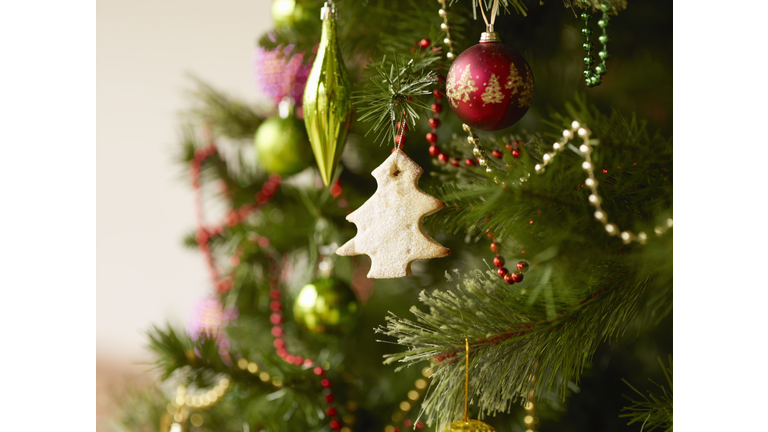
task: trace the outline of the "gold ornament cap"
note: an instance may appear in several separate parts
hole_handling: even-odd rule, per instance
[[[498,33],[494,31],[487,31],[489,32],[485,32],[481,33],[480,43],[499,42],[501,42],[501,39]]]

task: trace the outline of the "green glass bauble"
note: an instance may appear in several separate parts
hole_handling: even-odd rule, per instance
[[[359,307],[356,297],[349,286],[334,278],[326,278],[313,281],[302,288],[294,304],[293,311],[296,322],[304,329],[312,333],[342,333],[350,329],[356,320]]]
[[[593,64],[594,64],[594,58],[590,55],[588,55],[584,57],[584,64],[590,66]]]
[[[274,0],[271,7],[271,16],[276,26],[283,25],[293,26],[309,19],[309,13],[302,5],[303,1],[291,0]]]
[[[590,37],[591,33],[592,35],[592,31],[589,27],[585,27],[581,29],[582,34],[586,37]]]
[[[258,129],[254,137],[254,141],[257,154],[257,162],[265,171],[282,175],[294,174],[303,170],[309,165],[311,149],[303,123],[292,115],[288,115],[285,119],[277,116],[264,121]]]

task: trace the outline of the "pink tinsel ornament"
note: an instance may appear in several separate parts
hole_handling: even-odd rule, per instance
[[[304,53],[293,53],[294,45],[289,45],[285,47],[280,46],[273,50],[268,50],[258,47],[254,54],[253,67],[253,75],[256,86],[276,104],[286,97],[292,98],[297,106],[301,106],[303,92],[312,64],[304,64]]]
[[[199,339],[201,335],[205,334],[216,341],[221,356],[225,363],[231,363],[229,352],[229,339],[227,334],[223,330],[229,322],[238,316],[238,312],[235,307],[226,309],[223,307],[219,298],[211,295],[206,295],[197,302],[188,321],[187,330],[188,335],[195,341]]]

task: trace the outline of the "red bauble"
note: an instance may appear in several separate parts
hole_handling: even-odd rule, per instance
[[[499,42],[491,41],[479,43],[465,50],[454,61],[448,73],[446,84],[446,92],[450,107],[460,120],[473,128],[486,131],[495,131],[507,128],[521,119],[531,105],[534,89],[534,79],[529,66],[525,59],[513,49]]]

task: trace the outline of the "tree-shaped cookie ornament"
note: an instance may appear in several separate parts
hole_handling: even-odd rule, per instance
[[[450,255],[450,250],[439,244],[424,231],[422,224],[423,218],[441,210],[446,204],[423,192],[418,186],[418,180],[424,172],[422,168],[398,149],[390,155],[386,161],[371,173],[378,182],[377,192],[358,209],[348,215],[346,219],[357,226],[358,234],[335,252],[339,255],[345,256],[365,254],[373,260],[367,277],[374,279],[397,278],[411,275],[411,261],[444,257]]]

